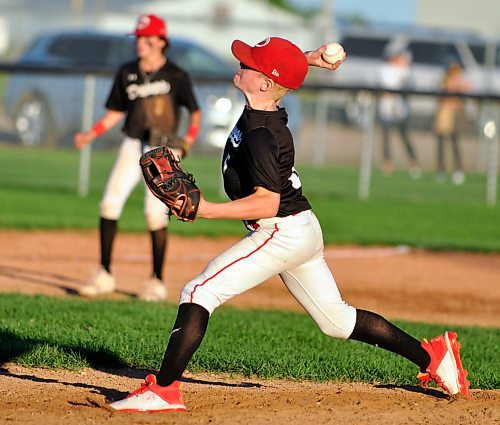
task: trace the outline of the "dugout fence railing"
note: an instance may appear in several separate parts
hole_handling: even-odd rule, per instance
[[[498,188],[499,139],[500,113],[500,96],[487,93],[447,93],[435,91],[409,90],[391,90],[379,87],[367,86],[348,86],[310,82],[306,82],[301,89],[301,93],[312,93],[315,99],[313,109],[314,131],[311,162],[317,166],[325,166],[328,138],[327,129],[330,117],[328,112],[336,93],[348,93],[350,97],[358,99],[357,106],[359,110],[357,124],[360,128],[361,148],[358,160],[359,167],[358,196],[362,199],[368,199],[370,191],[374,152],[375,132],[377,117],[376,111],[378,96],[387,92],[409,96],[425,96],[437,99],[444,96],[455,96],[478,103],[481,111],[478,136],[486,159],[485,171],[486,177],[485,200],[488,205],[496,205]],[[81,130],[90,129],[94,119],[94,101],[96,90],[96,77],[113,77],[115,69],[96,69],[91,67],[69,68],[23,65],[8,63],[0,63],[0,72],[9,75],[30,74],[83,75],[85,83],[83,102],[81,106]],[[78,184],[78,192],[82,197],[88,194],[91,147],[88,146],[81,150]],[[214,82],[228,82],[226,78],[210,77],[204,78],[196,77],[195,82],[207,83]]]

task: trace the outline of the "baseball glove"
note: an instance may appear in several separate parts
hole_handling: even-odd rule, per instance
[[[165,204],[169,207],[169,216],[174,215],[181,221],[186,221],[191,222],[195,220],[198,209],[201,196],[201,192],[195,183],[194,177],[190,174],[183,171],[180,167],[179,163],[168,147],[159,147],[143,154],[140,159],[140,165],[146,184],[153,194]]]

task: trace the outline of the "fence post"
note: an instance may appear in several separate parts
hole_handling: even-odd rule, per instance
[[[366,199],[369,197],[370,189],[373,147],[376,107],[376,95],[369,92],[364,92],[361,97],[363,108],[363,125],[362,146],[360,160],[360,170],[358,194],[359,198]]]
[[[312,158],[313,165],[320,166],[325,164],[326,151],[327,127],[328,115],[329,95],[326,90],[321,90],[318,94],[316,103],[315,126],[315,139],[313,143],[314,148],[312,150],[313,155]]]
[[[479,122],[478,131],[479,144],[476,159],[476,163],[475,172],[485,172],[487,169],[487,162],[488,148],[489,142],[488,138],[485,133],[485,129],[490,119],[490,110],[491,106],[489,103],[480,101],[479,104],[479,109],[480,107],[478,118]]]
[[[496,204],[497,196],[497,184],[498,162],[498,139],[499,113],[498,106],[495,106],[493,110],[494,112],[490,118],[486,123],[484,127],[484,133],[488,141],[487,168],[486,173],[487,184],[486,191],[486,200],[487,204],[492,206]]]
[[[95,76],[90,74],[85,75],[84,95],[82,113],[82,121],[81,125],[82,131],[87,131],[91,128],[93,120],[93,112],[95,89]],[[80,197],[85,197],[88,195],[89,183],[89,177],[91,153],[91,145],[89,144],[81,149],[79,168],[78,193]]]

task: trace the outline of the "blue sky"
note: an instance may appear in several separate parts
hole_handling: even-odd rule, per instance
[[[402,23],[413,23],[415,12],[415,0],[334,0],[333,4],[338,14],[350,14],[355,13],[364,16],[371,21],[379,22]]]
[[[414,23],[416,0],[332,0],[332,6],[338,15],[357,15],[365,17],[369,21],[385,23],[396,23],[409,24]],[[323,0],[288,0],[297,7],[309,8],[314,7],[321,7]]]

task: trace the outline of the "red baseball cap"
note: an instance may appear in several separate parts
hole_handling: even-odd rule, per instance
[[[238,60],[249,67],[261,72],[277,83],[287,88],[294,89],[298,89],[304,81],[308,71],[308,62],[305,55],[296,45],[285,39],[277,37],[269,37],[252,47],[239,40],[234,40],[231,47],[232,53]]]
[[[164,38],[167,38],[167,33],[166,24],[164,20],[153,14],[143,15],[139,16],[135,30],[132,34],[136,36],[156,36]]]

